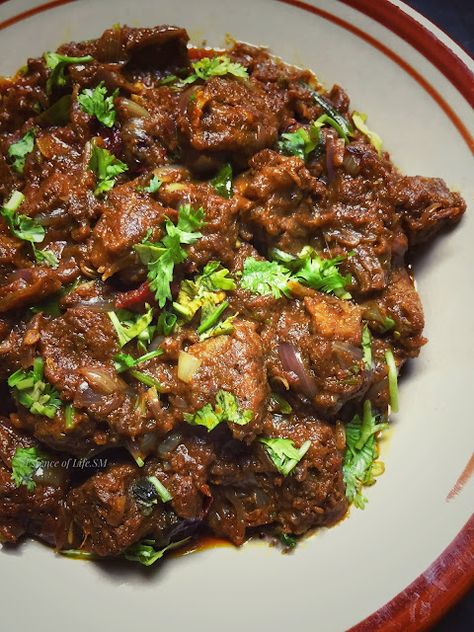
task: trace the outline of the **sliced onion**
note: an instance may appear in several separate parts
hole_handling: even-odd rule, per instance
[[[65,219],[69,217],[68,212],[61,208],[57,208],[47,213],[40,213],[34,216],[34,220],[43,226],[47,226],[51,225],[56,224],[58,219]]]
[[[111,394],[117,392],[124,392],[127,390],[128,386],[124,380],[113,374],[110,370],[97,367],[81,367],[78,371],[87,381],[92,388],[98,392],[104,394]]]
[[[279,357],[284,370],[294,374],[298,379],[298,385],[300,390],[309,397],[314,397],[318,391],[316,383],[314,379],[307,371],[298,352],[292,344],[284,342],[279,344],[278,351]]]
[[[345,170],[349,175],[353,176],[357,176],[360,171],[360,160],[358,156],[350,153],[346,153],[343,160],[343,165]]]
[[[84,384],[84,388],[81,388],[76,392],[73,403],[76,408],[89,408],[89,407],[102,402],[104,399],[104,395],[101,394],[94,390],[85,383]]]
[[[186,383],[190,383],[192,380],[194,375],[201,365],[202,361],[194,356],[184,351],[180,351],[178,359],[178,372],[177,370],[178,379]]]
[[[333,350],[336,355],[341,366],[345,368],[348,368],[354,364],[359,362],[362,358],[362,349],[359,347],[348,342],[340,341],[333,341],[332,346]]]
[[[154,351],[158,349],[163,341],[165,337],[162,334],[155,336],[148,347],[148,351]]]
[[[149,112],[143,107],[134,101],[130,99],[124,97],[120,97],[116,99],[116,104],[119,109],[125,118],[149,118],[150,116]]]
[[[183,441],[183,437],[181,433],[177,431],[174,431],[167,435],[163,441],[161,441],[158,447],[157,452],[159,456],[163,456],[171,452]]]

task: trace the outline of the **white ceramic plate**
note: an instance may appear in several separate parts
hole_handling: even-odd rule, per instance
[[[472,289],[474,214],[471,208],[458,228],[437,240],[417,266],[416,275],[426,314],[428,343],[401,386],[401,409],[382,448],[387,473],[368,491],[369,503],[365,511],[352,510],[350,517],[334,528],[321,531],[286,556],[261,544],[249,543],[240,550],[220,547],[175,560],[149,572],[70,561],[33,542],[1,557],[1,627],[11,632],[33,629],[37,632],[113,630],[117,632],[140,629],[207,632],[307,630],[340,631],[356,625],[358,630],[420,630],[433,621],[468,587],[473,575],[473,526],[465,526],[472,512],[474,484],[467,475],[474,466],[471,391],[473,384],[474,339],[472,334],[474,303]],[[312,68],[326,85],[338,82],[348,90],[354,108],[369,113],[369,125],[380,133],[396,164],[406,173],[441,176],[472,204],[474,163],[468,131],[474,129],[472,60],[438,29],[400,2],[384,0],[308,0],[308,4],[294,0],[113,0],[61,0],[41,5],[33,0],[11,0],[0,5],[0,74],[11,74],[29,56],[37,56],[65,41],[93,38],[116,21],[134,26],[168,23],[187,27],[194,43],[223,44],[225,34],[253,43],[267,45],[285,60]]]

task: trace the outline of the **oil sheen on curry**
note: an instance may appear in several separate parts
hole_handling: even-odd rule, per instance
[[[398,411],[397,377],[403,365],[425,345],[423,310],[405,261],[408,252],[463,216],[465,202],[440,179],[400,174],[364,114],[353,110],[342,86],[323,89],[312,72],[287,65],[262,48],[237,42],[226,51],[190,48],[186,31],[177,27],[133,28],[114,26],[97,39],[68,44],[29,61],[13,78],[0,78],[0,539],[10,544],[32,535],[70,557],[122,558],[150,566],[171,549],[192,546],[198,537],[218,537],[239,546],[249,537],[262,534],[289,550],[307,531],[341,521],[351,504],[364,509],[368,488],[383,471],[376,442],[388,426],[389,411]]]

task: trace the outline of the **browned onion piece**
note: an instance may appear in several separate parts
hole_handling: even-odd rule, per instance
[[[130,99],[123,97],[118,97],[116,100],[116,105],[123,117],[127,119],[140,118],[149,118],[150,116],[149,112],[143,107],[134,101]]]
[[[74,399],[73,404],[76,408],[87,408],[91,406],[99,403],[103,401],[104,396],[88,386],[83,387],[85,388],[80,388],[75,395]]]
[[[113,311],[115,308],[115,302],[112,300],[107,300],[99,298],[95,298],[87,300],[71,300],[71,307],[83,307],[91,310],[98,311]]]
[[[163,335],[159,334],[153,338],[149,346],[148,347],[148,351],[154,351],[158,349],[165,338]]]
[[[98,392],[104,394],[111,394],[117,392],[125,392],[128,388],[126,382],[117,376],[112,374],[110,370],[99,367],[81,367],[78,371],[87,381],[92,388]]]
[[[161,441],[158,447],[157,452],[159,456],[163,456],[171,452],[182,442],[183,438],[182,434],[177,431],[173,431],[165,437],[165,439]]]
[[[284,342],[279,344],[278,351],[279,357],[284,370],[294,374],[298,379],[298,385],[300,390],[309,397],[314,397],[316,394],[318,389],[314,378],[307,371],[300,357],[298,352],[292,344]]]
[[[353,365],[358,363],[362,358],[362,349],[359,347],[348,342],[340,341],[333,341],[332,346],[333,350],[336,355],[339,362],[342,367],[347,368]]]
[[[346,152],[343,161],[343,165],[346,172],[347,173],[352,176],[357,176],[360,171],[360,161],[358,156],[350,153]]]

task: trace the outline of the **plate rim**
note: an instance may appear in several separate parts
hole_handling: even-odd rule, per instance
[[[456,536],[427,569],[403,590],[371,614],[350,628],[347,632],[370,632],[375,629],[381,632],[417,632],[428,629],[452,608],[474,585],[474,513]],[[456,53],[456,49],[460,50],[471,60],[472,56],[437,25],[401,0],[338,0],[343,4],[371,18],[410,44],[444,75],[470,105],[474,108],[474,73]],[[313,0],[274,0],[317,15],[334,22],[364,39],[403,67],[405,71],[413,75],[418,73],[400,57],[374,38],[335,15],[312,4]],[[0,21],[0,31],[37,14],[71,3],[77,0],[51,0],[40,3]],[[443,105],[444,100],[427,81],[417,81],[428,91],[457,127],[458,131],[474,155],[474,139],[451,108]],[[421,600],[427,612],[422,619],[413,620],[413,605],[416,600]],[[440,40],[433,28],[443,33],[445,41]],[[0,0],[0,5],[13,3],[13,0]]]

